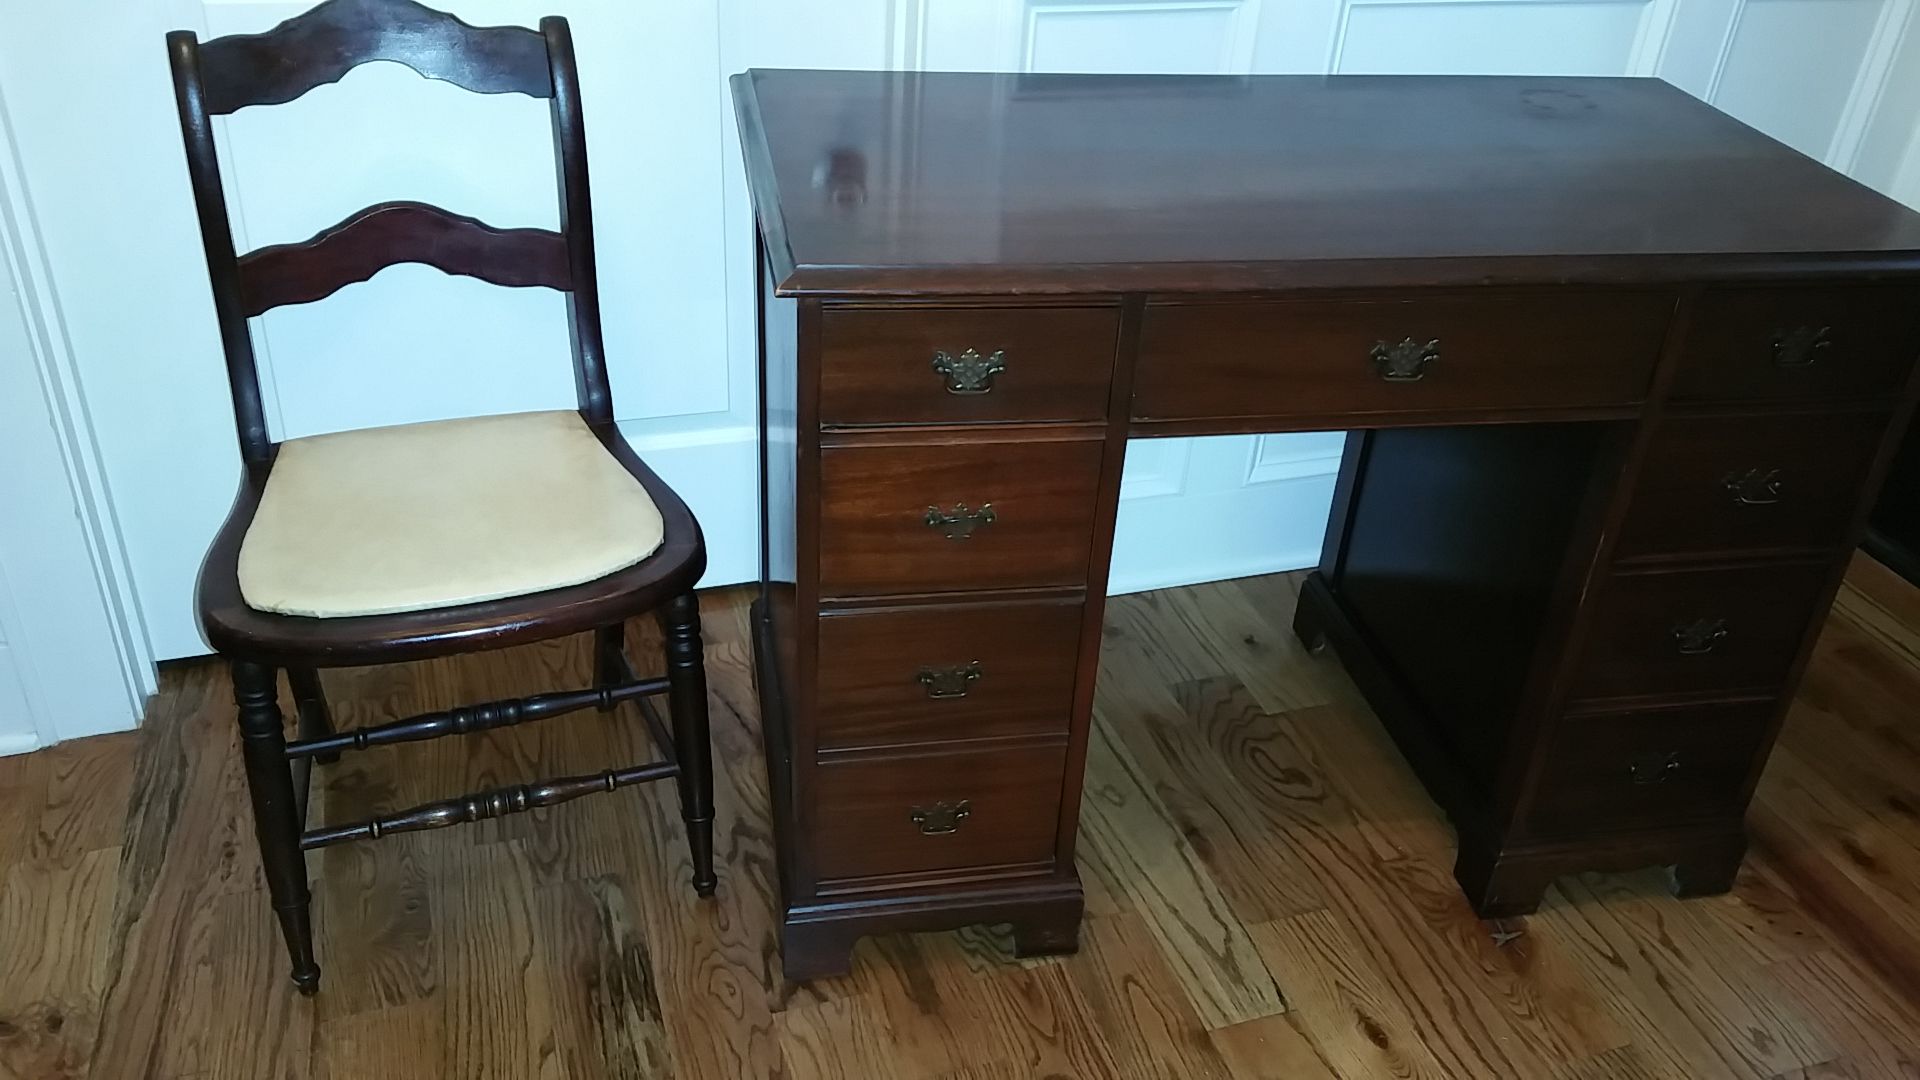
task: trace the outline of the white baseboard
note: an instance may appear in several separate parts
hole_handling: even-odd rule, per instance
[[[25,733],[14,733],[0,734],[0,757],[24,754],[40,748],[42,743],[35,733],[27,732]]]
[[[687,502],[701,526],[708,548],[708,566],[700,587],[710,587],[757,580],[759,575],[759,467],[757,430],[751,426],[731,425],[677,432],[649,432],[645,421],[620,421],[620,428],[638,454]]]
[[[1107,595],[1114,596],[1202,583],[1292,571],[1317,565],[1321,554],[1319,545],[1277,552],[1269,557],[1236,561],[1183,561],[1166,563],[1159,573],[1147,572],[1125,575],[1110,574]]]

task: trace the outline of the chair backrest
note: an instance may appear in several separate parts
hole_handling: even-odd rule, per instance
[[[416,262],[505,286],[544,286],[568,292],[578,406],[589,423],[611,422],[612,408],[603,354],[582,113],[570,28],[561,16],[542,18],[538,31],[522,27],[476,27],[410,0],[330,0],[261,34],[223,37],[202,43],[188,30],[167,36],[176,97],[234,403],[239,440],[249,466],[272,460],[274,445],[266,427],[247,319],[277,306],[317,300],[399,262]],[[400,63],[423,75],[481,93],[519,93],[550,99],[559,184],[561,230],[499,229],[421,202],[389,202],[366,208],[303,243],[274,246],[236,255],[209,118],[249,106],[286,103],[375,59]]]

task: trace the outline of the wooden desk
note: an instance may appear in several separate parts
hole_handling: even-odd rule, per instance
[[[1526,913],[1561,872],[1671,864],[1684,895],[1726,890],[1743,853],[1742,813],[1914,396],[1920,337],[1920,217],[1659,82],[1621,79],[1018,76],[752,71],[734,83],[760,239],[766,553],[755,640],[781,855],[786,973],[797,979],[845,970],[852,941],[870,932],[1011,921],[1023,952],[1072,949],[1082,905],[1073,851],[1124,442],[1136,436],[1351,428],[1324,552],[1294,621],[1303,640],[1330,643],[1459,831],[1458,882],[1485,916]]]

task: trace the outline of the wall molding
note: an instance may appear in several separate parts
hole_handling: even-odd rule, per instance
[[[1018,58],[1020,70],[1032,73],[1037,26],[1043,16],[1221,11],[1231,15],[1231,29],[1224,37],[1218,62],[1220,74],[1245,73],[1251,69],[1260,11],[1260,0],[1026,0],[1022,5]]]
[[[1823,160],[1830,167],[1851,174],[1857,169],[1870,127],[1886,98],[1898,54],[1913,23],[1916,0],[1883,0],[1865,55],[1841,112]]]
[[[1250,445],[1244,485],[1248,487],[1258,485],[1328,477],[1336,475],[1344,452],[1344,439],[1340,447],[1302,452],[1285,450],[1289,435],[1297,433],[1260,434]]]
[[[32,360],[40,380],[98,588],[113,630],[113,645],[130,714],[135,719],[144,715],[147,698],[157,690],[157,676],[144,615],[134,587],[131,566],[64,314],[55,289],[51,263],[38,223],[4,89],[0,89],[0,257],[5,257],[18,291]]]

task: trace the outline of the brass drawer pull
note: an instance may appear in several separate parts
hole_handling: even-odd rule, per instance
[[[1390,346],[1386,341],[1377,342],[1369,354],[1377,373],[1385,382],[1411,382],[1421,380],[1431,364],[1439,359],[1439,339],[1435,338],[1422,345],[1410,337]]]
[[[1724,487],[1735,503],[1742,505],[1770,505],[1780,502],[1781,469],[1769,469],[1751,468],[1741,472],[1729,472],[1722,481]]]
[[[1777,330],[1772,337],[1773,360],[1776,366],[1785,369],[1802,369],[1810,367],[1832,348],[1831,326],[1802,325],[1794,328]]]
[[[947,393],[958,395],[980,395],[990,393],[993,389],[994,376],[1004,372],[1006,365],[1004,350],[996,350],[984,357],[976,349],[968,348],[957,357],[945,351],[935,351],[932,363],[933,370],[946,377]]]
[[[940,801],[927,806],[913,806],[909,816],[922,835],[944,835],[956,832],[961,822],[970,817],[970,800],[961,800],[957,802]]]
[[[1704,655],[1712,652],[1728,635],[1725,619],[1710,619],[1701,618],[1690,623],[1673,626],[1672,636],[1679,653],[1683,655]]]
[[[1634,785],[1649,786],[1664,783],[1679,771],[1681,764],[1678,752],[1670,752],[1661,757],[1632,762],[1629,765],[1629,774]]]
[[[925,525],[940,531],[948,540],[967,540],[979,528],[993,523],[996,519],[992,504],[986,502],[977,511],[969,509],[965,504],[956,503],[950,512],[944,512],[934,506],[928,506],[924,518]]]
[[[968,694],[972,683],[981,678],[982,668],[977,660],[964,665],[946,668],[922,667],[915,678],[925,689],[927,698],[938,699],[964,698]]]

